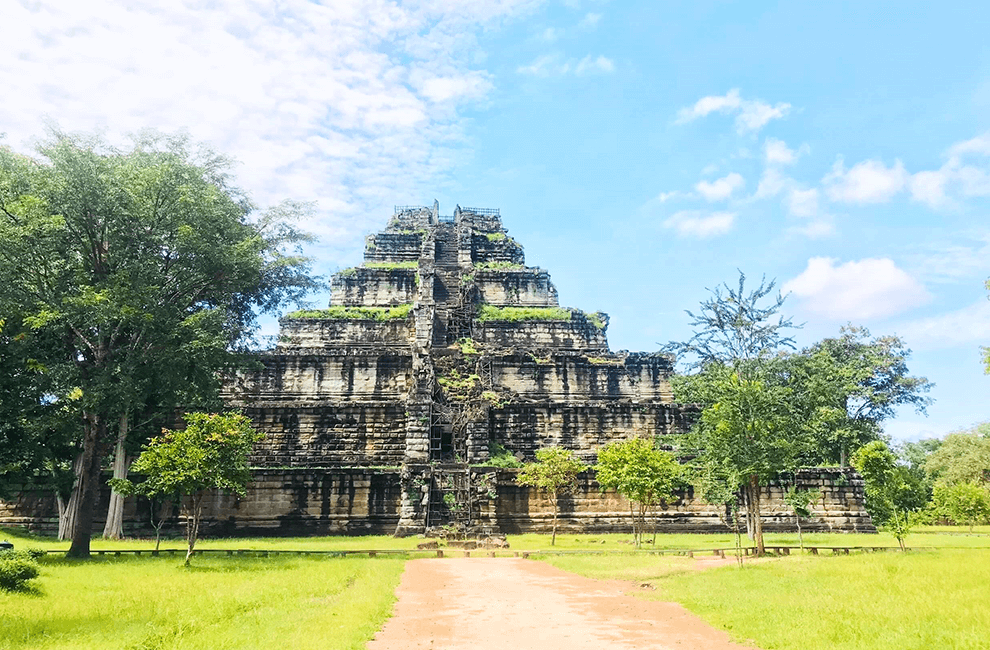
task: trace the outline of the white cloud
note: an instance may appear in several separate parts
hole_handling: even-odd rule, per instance
[[[793,164],[801,155],[810,151],[808,145],[804,144],[797,150],[790,149],[784,141],[771,137],[766,139],[764,146],[765,161],[769,165],[788,165]]]
[[[580,27],[585,28],[595,28],[598,24],[602,17],[602,14],[588,12],[582,19],[579,24]]]
[[[552,27],[550,27],[545,29],[540,38],[544,41],[550,43],[554,42],[559,39],[561,35],[561,31]]]
[[[785,117],[791,109],[791,105],[787,103],[779,103],[774,106],[760,100],[747,100],[742,98],[738,89],[733,89],[722,96],[707,96],[700,99],[692,106],[681,109],[678,113],[676,123],[683,124],[708,115],[715,112],[726,114],[736,114],[735,126],[739,133],[756,132],[772,120]]]
[[[985,298],[980,298],[976,302],[957,310],[912,321],[898,328],[898,333],[912,347],[919,349],[938,349],[966,345],[974,346],[985,345],[990,341],[990,302]]]
[[[481,3],[464,0],[399,4],[384,0],[339,0],[322,4],[299,0],[286,0],[275,6],[226,0],[203,3],[157,3],[146,0],[97,0],[81,3],[42,1],[4,4],[5,56],[0,71],[0,87],[19,100],[0,102],[0,124],[16,149],[42,134],[46,115],[68,131],[106,129],[109,139],[120,143],[124,134],[152,126],[167,131],[189,128],[192,137],[238,159],[237,180],[261,205],[286,197],[318,201],[318,213],[304,227],[322,236],[326,245],[352,250],[363,232],[382,221],[391,204],[422,201],[458,162],[457,148],[463,140],[459,117],[464,105],[485,100],[492,88],[492,75],[476,66],[478,50],[475,34],[532,11],[537,0],[503,0]]]
[[[801,274],[784,284],[782,291],[791,293],[800,300],[804,311],[832,320],[841,321],[857,321],[894,315],[930,301],[930,296],[922,285],[888,258],[871,258],[839,264],[835,258],[815,257],[809,260],[806,268]]]
[[[888,201],[904,189],[909,182],[910,177],[900,160],[896,161],[893,167],[888,167],[880,160],[868,160],[858,163],[847,171],[840,157],[835,163],[831,172],[824,177],[822,181],[829,196],[833,201],[851,203],[882,203]]]
[[[559,54],[553,53],[539,56],[529,64],[517,67],[516,73],[540,77],[561,76],[572,74],[579,76],[598,73],[610,73],[614,71],[614,62],[610,59],[601,55],[596,57],[589,55],[580,60],[562,58]]]
[[[807,190],[792,189],[785,201],[786,206],[791,216],[804,217],[812,217],[818,214],[819,204],[819,194],[817,189],[812,188]]]
[[[793,180],[783,175],[777,170],[773,168],[767,168],[762,175],[755,194],[753,198],[758,199],[772,197],[777,195],[790,185],[793,184]]]
[[[788,231],[801,236],[811,239],[821,239],[835,234],[835,226],[830,217],[822,217],[813,219],[803,224],[790,227]]]
[[[962,157],[968,155],[990,156],[990,132],[979,135],[969,140],[954,144],[948,151],[949,158],[956,157]]]
[[[577,63],[574,74],[581,75],[592,73],[610,73],[614,71],[614,64],[612,60],[602,56],[593,58],[590,54]]]
[[[943,170],[919,172],[911,176],[909,187],[913,200],[925,203],[934,208],[940,207],[947,204],[946,187],[950,176]]]
[[[663,223],[665,227],[673,229],[681,236],[700,238],[705,238],[724,234],[731,231],[738,213],[726,212],[719,212],[709,213],[701,211],[681,211],[674,214]]]
[[[742,189],[745,185],[745,181],[740,174],[733,172],[724,177],[711,182],[707,181],[700,181],[695,185],[695,189],[709,202],[728,199],[736,190]]]

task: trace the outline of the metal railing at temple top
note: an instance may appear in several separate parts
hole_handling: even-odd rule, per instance
[[[466,207],[462,207],[461,210],[463,212],[468,212],[480,215],[496,216],[500,216],[500,208],[486,208]]]
[[[409,212],[430,209],[426,206],[412,205],[407,205],[403,206],[399,205],[394,205],[394,214],[398,215],[404,212]]]

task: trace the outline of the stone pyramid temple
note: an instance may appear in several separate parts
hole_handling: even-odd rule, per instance
[[[367,237],[363,264],[334,274],[329,308],[291,313],[282,319],[277,346],[258,355],[257,369],[230,378],[224,391],[227,404],[246,413],[266,435],[252,459],[254,478],[245,497],[214,495],[205,506],[204,524],[211,534],[417,534],[440,528],[482,533],[548,530],[553,511],[541,494],[516,484],[512,464],[532,460],[540,447],[563,446],[592,465],[600,448],[612,441],[641,436],[659,441],[688,428],[696,410],[673,403],[670,387],[671,359],[661,354],[611,352],[606,337],[608,315],[561,307],[547,271],[526,265],[523,247],[504,229],[498,209],[456,208],[451,216],[440,216],[437,203],[430,207],[397,206],[385,230]],[[849,469],[803,469],[795,478],[799,485],[823,490],[810,529],[874,531],[864,507],[862,480]],[[631,530],[629,502],[612,492],[601,491],[590,470],[581,476],[579,490],[560,502],[561,530],[611,532]],[[660,530],[668,532],[726,531],[720,512],[687,491],[660,516]],[[51,497],[26,489],[15,502],[0,503],[0,523],[26,523],[42,531],[58,524]],[[781,504],[782,486],[769,486],[763,498],[780,512],[764,518],[767,529],[793,528],[793,518]],[[124,523],[133,530],[147,522],[146,504],[127,504]]]
[[[547,271],[526,265],[523,247],[507,233],[497,209],[456,207],[452,216],[440,216],[437,203],[430,207],[398,206],[384,231],[367,237],[363,265],[334,274],[330,309],[292,313],[282,319],[278,347],[261,357],[265,369],[240,377],[229,385],[228,403],[244,410],[267,435],[254,460],[265,482],[286,471],[281,490],[291,491],[294,507],[278,517],[280,527],[335,530],[418,533],[432,527],[453,525],[511,531],[539,528],[550,512],[534,493],[514,485],[513,474],[490,466],[505,460],[532,460],[537,449],[554,445],[569,448],[589,464],[607,442],[634,437],[659,438],[688,429],[693,410],[673,403],[669,382],[672,360],[661,354],[610,352],[606,334],[609,316],[562,307]],[[565,507],[565,521],[575,529],[601,530],[627,525],[628,505],[615,495],[602,494],[591,477]],[[709,530],[718,525],[717,513],[685,496],[680,511],[670,515],[678,530]],[[855,504],[836,492],[841,506],[829,526],[869,527],[860,490]],[[806,479],[816,484],[824,479],[811,471]]]

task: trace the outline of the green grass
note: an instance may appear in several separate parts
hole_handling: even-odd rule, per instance
[[[42,560],[42,575],[32,593],[0,593],[0,649],[177,649],[319,648],[324,649],[362,648],[389,615],[404,561],[400,559],[318,558],[195,558],[191,569],[183,568],[181,559],[130,557],[69,561],[49,557]]]
[[[937,551],[892,552],[830,556],[797,555],[748,563],[741,571],[734,564],[704,571],[691,570],[691,558],[642,555],[574,555],[542,556],[543,560],[559,568],[593,578],[648,582],[658,590],[633,592],[643,598],[675,601],[742,641],[769,650],[858,650],[950,648],[986,648],[990,634],[990,609],[987,605],[987,586],[990,582],[990,550],[945,549]]]
[[[403,261],[399,262],[367,262],[363,265],[367,268],[384,269],[390,270],[397,269],[413,269],[418,268],[418,261]]]
[[[334,306],[320,310],[299,310],[287,314],[285,318],[294,319],[314,319],[331,320],[348,319],[371,320],[381,321],[407,318],[413,307],[412,303],[391,307],[356,307]]]
[[[492,321],[500,321],[515,322],[535,320],[552,321],[570,321],[573,313],[567,309],[555,307],[497,307],[485,304],[481,306],[477,320],[481,322]]]
[[[477,262],[473,265],[476,270],[483,271],[494,270],[517,271],[527,269],[524,265],[512,262],[504,261],[493,261],[491,262]]]

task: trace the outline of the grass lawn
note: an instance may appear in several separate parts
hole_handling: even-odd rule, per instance
[[[198,557],[190,569],[183,568],[181,558],[124,557],[76,561],[44,557],[34,593],[0,593],[0,649],[129,649],[138,650],[165,649],[357,649],[363,647],[390,615],[404,560],[382,558]]]
[[[990,643],[990,551],[949,549],[931,552],[860,554],[845,556],[794,556],[751,563],[741,571],[733,565],[701,572],[686,570],[687,559],[634,556],[552,556],[545,559],[557,567],[592,577],[649,581],[659,589],[637,593],[643,597],[676,601],[742,641],[749,641],[766,650],[846,650],[951,648],[956,649],[987,648]]]

